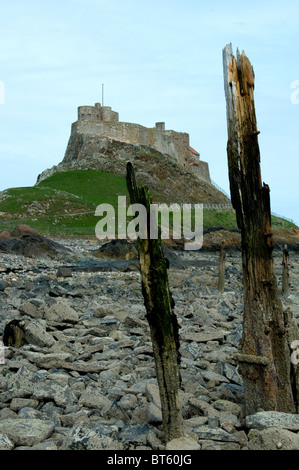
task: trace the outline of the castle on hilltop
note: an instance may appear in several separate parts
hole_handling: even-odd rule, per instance
[[[92,106],[82,106],[78,107],[78,120],[72,124],[72,136],[81,135],[100,138],[107,138],[116,141],[138,146],[145,146],[153,148],[163,154],[168,158],[195,174],[199,178],[211,182],[208,163],[200,160],[200,154],[193,149],[189,143],[189,134],[165,129],[165,122],[157,122],[153,128],[148,128],[138,124],[123,122],[119,122],[119,114],[107,106],[102,106],[99,102]]]

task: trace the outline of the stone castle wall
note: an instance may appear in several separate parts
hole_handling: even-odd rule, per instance
[[[199,160],[199,154],[192,149],[189,144],[189,134],[178,132],[171,130],[165,130],[165,122],[157,122],[154,128],[148,128],[138,124],[123,122],[119,122],[119,115],[108,107],[103,107],[98,102],[93,106],[80,106],[78,109],[78,120],[72,126],[72,136],[79,135],[106,138],[134,145],[142,145],[150,147],[169,157],[199,177],[210,182],[210,177],[208,163]]]
[[[78,121],[90,120],[94,121],[109,122],[119,122],[119,116],[117,112],[112,111],[111,107],[104,106],[102,107],[100,103],[96,103],[95,106],[80,106],[78,109]]]

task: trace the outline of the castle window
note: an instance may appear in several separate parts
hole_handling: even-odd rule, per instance
[[[85,118],[85,114],[81,114],[81,118],[84,119]]]
[[[91,114],[87,114],[87,117],[90,118],[91,118]]]

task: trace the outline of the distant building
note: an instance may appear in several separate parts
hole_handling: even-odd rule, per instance
[[[170,130],[165,130],[165,122],[157,122],[153,128],[148,128],[138,124],[123,122],[119,122],[119,114],[107,106],[102,106],[99,102],[93,106],[80,106],[78,109],[78,120],[72,124],[72,136],[79,134],[89,135],[95,137],[106,138],[134,145],[143,145],[153,148],[192,172],[198,177],[210,182],[209,168],[208,163],[200,160],[200,154],[189,145],[189,134]]]

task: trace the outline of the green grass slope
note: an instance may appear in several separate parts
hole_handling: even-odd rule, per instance
[[[117,210],[118,196],[126,196],[129,206],[129,197],[127,191],[125,178],[114,174],[97,170],[73,170],[56,173],[32,187],[14,188],[8,189],[0,193],[0,230],[6,230],[10,231],[19,223],[27,224],[45,234],[65,236],[78,236],[82,235],[95,236],[95,226],[99,219],[95,214],[96,207],[101,204],[111,204],[116,210],[116,226],[117,224]],[[224,210],[206,209],[204,213],[204,230],[214,227],[221,227],[225,230],[233,230],[237,229],[235,214],[232,210]],[[296,227],[291,223],[284,219],[273,217],[273,230],[292,232]],[[156,193],[152,195],[156,201],[165,202],[160,195]]]

